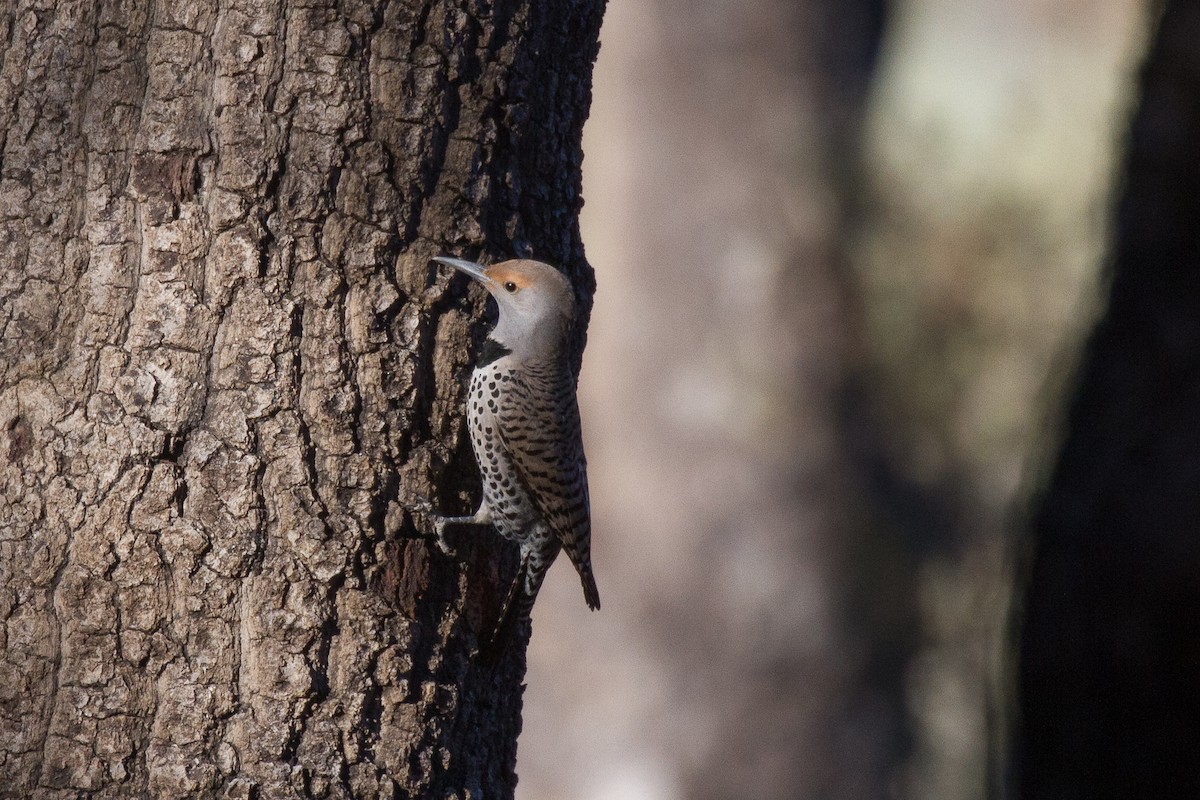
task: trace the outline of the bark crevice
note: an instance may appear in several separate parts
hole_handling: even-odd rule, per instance
[[[496,673],[480,668],[471,655],[507,566],[499,543],[483,543],[468,563],[444,558],[410,509],[418,498],[461,498],[478,489],[463,435],[461,382],[479,339],[484,302],[427,265],[437,253],[510,255],[521,248],[519,215],[537,213],[542,256],[565,266],[591,294],[576,222],[579,146],[591,66],[602,3],[568,3],[583,24],[567,32],[523,26],[528,4],[506,1],[491,12],[436,2],[343,3],[331,9],[274,0],[172,3],[132,0],[115,6],[70,8],[0,17],[0,107],[13,110],[0,121],[0,412],[8,460],[0,471],[0,796],[389,797],[511,795],[520,707],[521,647]],[[565,49],[571,87],[540,114],[514,113],[513,76]],[[520,148],[534,141],[542,155],[535,175]]]

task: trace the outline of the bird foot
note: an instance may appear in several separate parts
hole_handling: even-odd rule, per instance
[[[450,518],[435,516],[433,518],[436,537],[435,541],[440,551],[449,558],[458,559],[458,550],[446,539],[446,526]]]
[[[462,518],[444,517],[436,513],[434,505],[426,498],[422,496],[405,503],[404,508],[414,516],[422,518],[431,524],[434,534],[434,541],[441,552],[452,559],[458,557],[455,549],[446,538],[446,526]]]

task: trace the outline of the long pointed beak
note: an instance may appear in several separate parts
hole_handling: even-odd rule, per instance
[[[451,267],[457,270],[464,273],[486,285],[491,281],[484,272],[484,267],[477,263],[455,258],[444,256],[433,257],[432,261]]]

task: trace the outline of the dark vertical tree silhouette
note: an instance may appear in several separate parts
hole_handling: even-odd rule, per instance
[[[587,309],[594,286],[578,235],[580,147],[603,1],[527,2],[212,0],[0,3],[0,797],[504,797],[512,794],[524,664],[520,646],[494,671],[470,658],[516,566],[510,551],[488,543],[464,564],[441,557],[405,509],[420,497],[466,508],[477,485],[463,435],[461,379],[482,332],[483,298],[427,264],[431,254],[532,255],[564,265]]]
[[[1033,549],[1019,638],[1019,709],[1014,752],[1014,786],[1023,798],[1191,797],[1200,794],[1200,680],[1200,419],[1200,183],[1200,2],[1181,0],[1167,4],[1141,77],[1142,98],[1132,125],[1118,210],[1109,307],[1088,344],[1062,450],[1033,520]]]

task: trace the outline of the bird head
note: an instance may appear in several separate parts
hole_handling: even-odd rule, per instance
[[[451,257],[435,257],[434,261],[464,273],[480,283],[496,300],[500,316],[491,337],[511,350],[519,357],[525,355],[544,355],[550,347],[556,352],[561,348],[575,314],[575,303],[570,283],[562,273],[549,265],[535,260],[517,259],[487,266]]]

